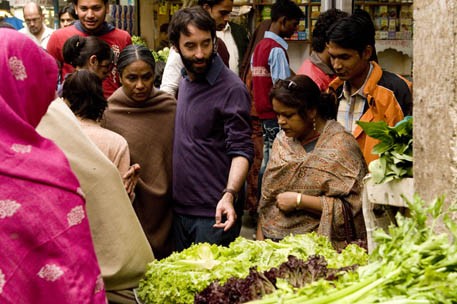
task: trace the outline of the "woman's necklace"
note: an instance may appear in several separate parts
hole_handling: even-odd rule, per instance
[[[320,132],[316,131],[314,131],[314,134],[307,138],[301,141],[301,144],[304,146],[318,139],[320,135]]]

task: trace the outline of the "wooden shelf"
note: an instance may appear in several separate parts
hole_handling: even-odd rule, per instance
[[[319,2],[310,2],[308,3],[296,3],[298,7],[299,6],[319,6],[322,4]],[[255,3],[255,5],[260,6],[270,6],[274,5],[274,3],[270,3],[260,2],[259,3]]]
[[[244,6],[253,6],[254,4],[250,2],[241,2],[237,3],[233,3],[234,8],[235,7]]]
[[[377,6],[390,6],[407,5],[411,5],[414,3],[410,2],[385,2],[367,1],[355,1],[354,4],[357,5]]]
[[[312,24],[317,18],[318,13],[321,13],[319,8],[321,5],[321,1],[315,2],[309,0],[304,3],[299,0],[296,3],[302,10],[305,16],[304,23],[304,29],[303,27],[303,23],[302,21],[299,28],[299,32],[306,32],[306,39],[296,40],[286,40],[289,42],[291,41],[308,42],[310,41],[310,35],[312,31]],[[271,3],[264,0],[254,0],[255,16],[254,20],[255,20],[255,28],[259,23],[264,20],[262,17],[262,13],[264,9],[270,7],[275,3]],[[320,12],[316,12],[316,8],[318,11]]]

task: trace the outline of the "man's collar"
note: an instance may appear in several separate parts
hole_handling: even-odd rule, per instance
[[[224,29],[221,30],[221,32],[231,32],[231,29],[230,24],[228,21],[226,25],[224,28]]]
[[[94,32],[92,31],[88,31],[84,28],[79,20],[77,20],[74,24],[75,27],[80,31],[85,33],[89,35],[100,36],[104,35],[114,30],[115,28],[113,25],[106,22],[103,22],[102,26]]]
[[[323,62],[319,56],[316,52],[312,51],[312,52],[309,58],[311,62],[322,70],[325,74],[329,75],[333,75],[335,74],[333,70],[324,62]]]
[[[288,45],[286,41],[281,37],[275,33],[270,31],[266,31],[264,35],[264,38],[268,38],[272,39],[282,46],[283,48],[287,50],[288,49]]]
[[[345,91],[348,96],[352,96],[359,95],[365,98],[364,89],[367,82],[373,70],[373,64],[369,63],[370,67],[368,73],[363,84],[356,92],[351,95],[349,93],[351,89],[350,85],[348,81],[345,81],[344,84],[343,91]]]
[[[208,82],[211,86],[215,83],[221,71],[224,66],[224,64],[222,60],[219,56],[217,53],[213,58],[211,66],[206,76],[206,78]]]

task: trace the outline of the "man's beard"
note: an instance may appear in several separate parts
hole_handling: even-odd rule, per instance
[[[209,58],[203,58],[198,60],[194,59],[191,59],[186,57],[181,54],[181,58],[184,65],[188,73],[189,73],[193,74],[195,78],[199,78],[200,79],[205,77],[207,73],[211,66],[215,54],[216,53],[212,52]],[[204,67],[196,67],[192,64],[197,63],[204,63],[202,62],[206,63]]]
[[[33,35],[37,35],[41,32],[42,28],[35,27],[33,28],[29,28],[29,30]]]

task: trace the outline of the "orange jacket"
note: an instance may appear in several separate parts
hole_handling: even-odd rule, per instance
[[[395,74],[389,72],[383,71],[379,65],[375,62],[371,62],[373,65],[373,69],[369,77],[366,82],[363,93],[367,101],[368,108],[359,121],[369,122],[374,121],[385,121],[389,126],[393,126],[405,117],[400,104],[402,104],[404,109],[410,113],[412,105],[411,83],[405,79]],[[353,133],[354,136],[358,142],[367,163],[367,164],[380,157],[376,154],[372,154],[372,149],[379,141],[366,135],[360,126],[357,126]],[[341,96],[340,92],[342,92],[344,82],[337,78],[329,84],[329,91],[335,92],[337,96]]]

